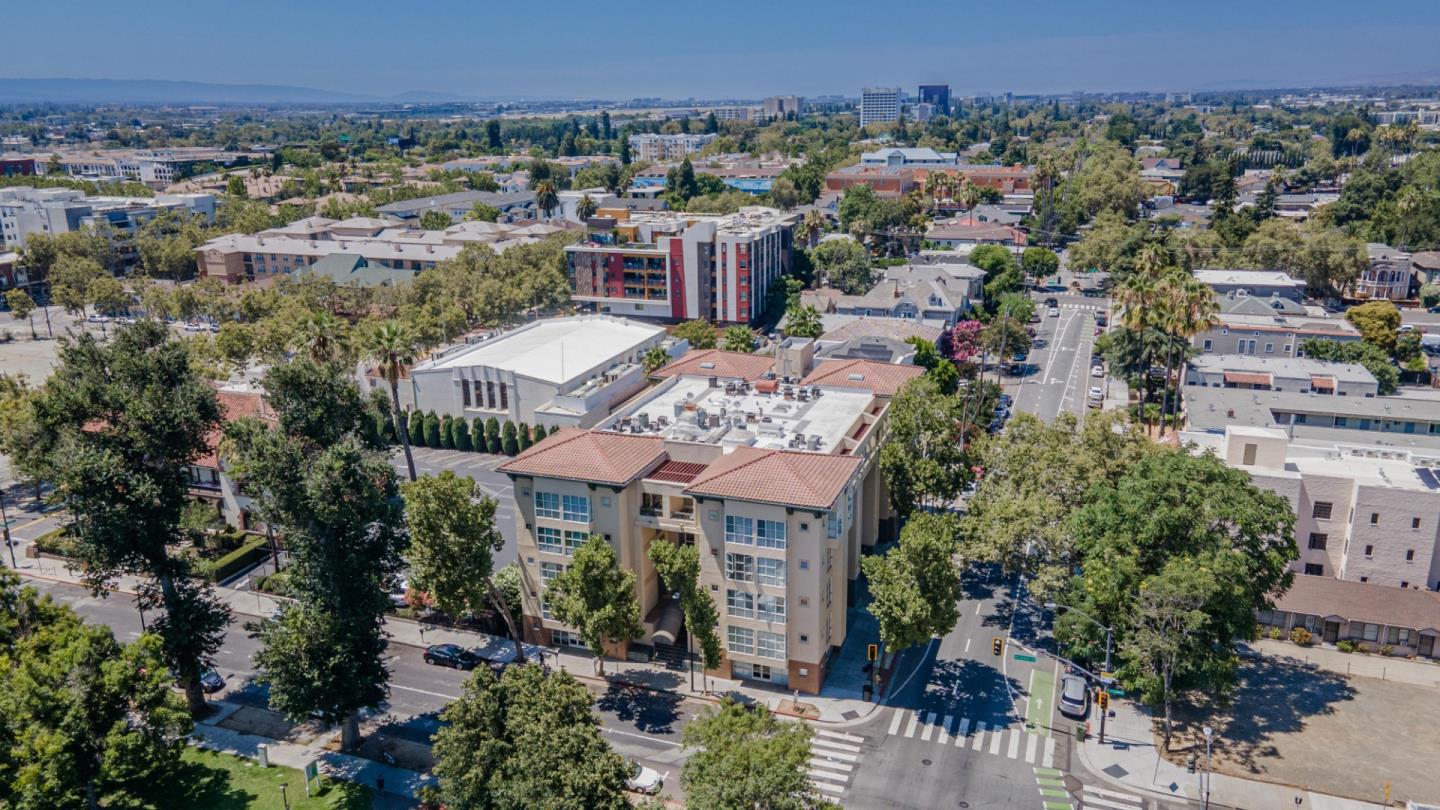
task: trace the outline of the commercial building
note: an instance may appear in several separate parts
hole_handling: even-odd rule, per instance
[[[87,151],[79,153],[46,153],[32,155],[37,173],[48,174],[58,165],[59,173],[95,182],[112,182],[129,181],[143,183],[157,189],[171,184],[202,165],[230,166],[239,163],[268,160],[268,153],[234,151],[211,147],[171,147],[160,149]]]
[[[901,88],[867,87],[862,90],[859,112],[859,124],[862,128],[873,123],[886,123],[898,121],[901,110]]]
[[[937,114],[948,115],[951,107],[951,94],[950,87],[944,83],[936,85],[919,85],[917,96],[919,103],[932,105]]]
[[[499,253],[514,245],[532,243],[547,236],[567,231],[565,226],[549,223],[521,226],[475,221],[458,223],[442,231],[426,231],[400,226],[388,220],[358,217],[338,221],[321,217],[312,217],[252,235],[230,234],[213,239],[195,248],[200,276],[230,283],[261,281],[307,268],[336,253],[363,260],[365,267],[416,272],[432,268],[439,262],[455,258],[467,244],[485,245]]]
[[[629,145],[635,160],[653,162],[682,159],[686,156],[697,153],[719,136],[715,133],[701,134],[661,134],[648,133],[629,136]]]
[[[1027,234],[1018,228],[992,222],[984,222],[969,214],[951,219],[933,221],[926,230],[925,240],[939,247],[952,248],[972,247],[983,244],[999,244],[1018,249],[1027,243]]]
[[[737,214],[711,215],[674,212],[602,209],[590,220],[586,241],[565,247],[573,301],[600,312],[677,321],[700,318],[718,323],[748,323],[762,316],[771,287],[792,270],[793,228],[798,216],[759,206],[742,208]]]
[[[941,328],[951,328],[970,309],[983,299],[984,271],[966,264],[933,264],[929,265],[904,265],[886,268],[880,280],[866,293],[851,296],[832,288],[804,291],[801,295],[801,302],[813,306],[823,314],[889,318],[911,320]]]
[[[802,97],[792,96],[774,96],[763,99],[761,111],[763,117],[767,119],[784,118],[791,115],[798,117],[802,112],[804,103]]]
[[[827,192],[842,193],[849,188],[862,185],[870,187],[877,196],[889,198],[902,196],[920,187],[916,169],[895,168],[885,165],[869,165],[859,163],[833,170],[825,176],[825,187]]]
[[[858,574],[861,551],[893,532],[894,523],[876,460],[888,418],[888,392],[895,389],[894,368],[919,375],[921,368],[872,365],[850,366],[840,384],[801,384],[814,354],[810,341],[786,341],[772,378],[753,382],[710,375],[680,375],[669,378],[592,431],[560,431],[498,468],[514,481],[525,639],[537,644],[579,645],[575,632],[552,618],[545,600],[545,587],[565,570],[576,547],[597,535],[614,547],[620,565],[633,572],[644,632],[635,639],[615,640],[611,654],[631,657],[684,655],[684,630],[672,583],[663,583],[647,557],[651,544],[661,541],[699,548],[701,590],[715,601],[726,658],[712,675],[758,681],[809,694],[819,692],[833,655],[845,639],[848,585]]]
[[[931,148],[911,148],[893,147],[862,153],[860,166],[882,166],[894,169],[918,168],[953,169],[958,165],[958,154],[951,152],[938,152]]]
[[[665,330],[659,326],[598,315],[539,320],[516,329],[440,353],[410,369],[403,405],[467,419],[488,418],[548,427],[590,427],[609,415],[613,408],[646,387],[642,358],[649,349],[666,343]],[[383,381],[368,375],[368,387],[384,387]],[[683,341],[675,350],[687,348]]]
[[[62,188],[34,188],[26,186],[0,188],[0,246],[22,248],[26,246],[28,237],[34,234],[53,235],[90,228],[108,228],[123,261],[127,263],[135,258],[129,247],[129,238],[144,224],[165,211],[176,211],[198,216],[207,224],[213,223],[216,211],[216,198],[209,194],[162,194],[151,197],[87,196],[81,191]]]
[[[1292,391],[1322,395],[1369,397],[1378,396],[1378,381],[1364,366],[1299,358],[1273,357],[1238,354],[1200,354],[1189,361],[1184,374],[1184,386],[1273,391]]]

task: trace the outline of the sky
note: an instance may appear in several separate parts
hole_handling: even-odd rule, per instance
[[[368,0],[142,0],[136,3],[87,0],[49,0],[43,3],[15,3],[3,13],[6,34],[0,76],[24,78],[166,79],[241,84],[281,84],[377,96],[423,91],[487,98],[755,98],[777,94],[854,96],[865,85],[900,86],[913,93],[919,83],[949,83],[956,93],[1047,93],[1077,90],[1206,90],[1440,79],[1440,0],[1204,0],[1181,3],[1159,0],[984,0],[865,0],[753,0],[604,3],[552,0],[543,2],[426,0],[420,3]]]

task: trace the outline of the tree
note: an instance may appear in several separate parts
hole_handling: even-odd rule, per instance
[[[274,427],[251,416],[226,425],[226,439],[236,458],[232,468],[258,492],[258,512],[284,537],[291,557],[288,585],[295,602],[277,619],[260,623],[261,648],[254,657],[259,679],[269,686],[270,705],[294,721],[317,715],[324,722],[341,724],[341,749],[352,751],[359,741],[359,713],[384,701],[388,676],[383,618],[389,608],[388,585],[405,565],[400,553],[408,541],[394,468],[366,426],[373,425],[376,412],[337,365],[322,365],[303,359],[273,367],[265,378],[266,400],[275,415]]]
[[[477,202],[472,206],[472,210],[466,214],[466,219],[472,221],[497,222],[502,212],[497,208],[482,202]]]
[[[592,535],[588,541],[573,553],[572,565],[550,583],[544,597],[557,621],[575,628],[580,638],[595,656],[597,670],[602,676],[606,642],[625,642],[642,633],[639,621],[639,606],[634,593],[634,574],[620,567],[614,550],[601,535]]]
[[[453,220],[447,213],[437,210],[427,210],[420,216],[418,224],[422,230],[444,230],[448,228],[453,224]]]
[[[521,422],[517,428],[517,452],[523,452],[531,447],[533,434],[530,427],[527,423]]]
[[[406,430],[408,434],[413,437],[416,442],[422,446],[426,446],[424,438],[424,414],[417,409],[413,409],[409,413]],[[407,455],[407,462],[411,460]]]
[[[455,449],[468,452],[473,449],[469,424],[463,416],[454,417],[451,426],[451,444]]]
[[[755,351],[757,339],[755,332],[748,327],[741,325],[736,325],[726,328],[720,348],[725,351],[748,353]]]
[[[859,295],[868,291],[874,283],[869,254],[859,242],[849,239],[835,239],[821,244],[811,251],[811,259],[817,275],[817,286],[838,288],[851,295]]]
[[[700,193],[698,182],[690,158],[686,156],[680,165],[671,169],[667,173],[667,195],[673,199],[672,207],[682,211],[689,200]]]
[[[229,196],[242,199],[248,198],[248,191],[242,175],[238,174],[231,174],[227,177],[226,184],[226,192]]]
[[[682,339],[688,341],[692,349],[711,349],[716,347],[717,343],[714,328],[705,320],[697,319],[680,323],[672,332],[672,337],[678,340]]]
[[[405,457],[410,481],[416,481],[416,470],[410,444],[410,436],[413,425],[408,425],[401,411],[399,391],[399,380],[416,361],[416,342],[412,333],[401,322],[392,319],[381,323],[370,332],[365,345],[368,354],[376,366],[376,372],[385,380],[388,390],[394,423],[397,428]],[[411,417],[411,423],[415,420],[416,410]]]
[[[441,612],[453,617],[480,614],[488,604],[502,615],[514,643],[517,661],[524,662],[525,656],[520,634],[513,615],[497,590],[492,578],[495,553],[504,547],[504,539],[496,526],[497,501],[485,496],[473,480],[457,476],[446,469],[437,476],[428,476],[402,485],[406,517],[411,537],[409,563],[414,586],[430,595]]]
[[[454,433],[453,431],[454,417],[447,413],[440,417],[439,431],[440,447],[444,449],[454,449],[453,437]]]
[[[555,184],[551,181],[545,180],[535,186],[535,200],[537,208],[543,213],[546,218],[551,218],[555,209],[561,206]]]
[[[1054,275],[1059,271],[1059,256],[1054,252],[1044,247],[1026,247],[1021,256],[1021,267],[1028,276],[1034,279],[1038,279]]]
[[[933,380],[922,376],[906,383],[897,393],[890,406],[891,439],[881,448],[879,463],[896,510],[906,517],[919,507],[941,507],[952,501],[962,489],[966,478],[966,424],[964,403],[960,398],[941,395]]]
[[[1352,307],[1345,312],[1345,318],[1358,330],[1365,341],[1378,347],[1388,354],[1394,354],[1397,332],[1402,320],[1398,309],[1391,301],[1372,301],[1367,303]]]
[[[67,506],[66,533],[75,540],[75,559],[86,585],[99,596],[111,580],[122,575],[142,577],[141,605],[165,610],[151,629],[162,638],[166,663],[185,690],[192,713],[203,713],[206,704],[198,680],[220,646],[230,614],[209,586],[190,579],[190,558],[171,551],[185,538],[179,524],[189,497],[186,468],[209,449],[208,436],[220,427],[220,411],[213,389],[192,371],[184,348],[160,323],[146,321],[119,332],[112,343],[103,347],[90,335],[62,339],[58,367],[33,402],[34,427],[22,452],[21,467],[55,484],[55,496]]]
[[[52,300],[70,313],[80,315],[89,301],[89,291],[92,284],[106,274],[104,268],[94,260],[89,258],[69,255],[61,255],[56,259],[49,276]]]
[[[1164,730],[1162,748],[1168,751],[1173,732],[1172,707],[1176,675],[1184,673],[1194,662],[1205,657],[1206,651],[1197,648],[1203,643],[1206,615],[1201,609],[1216,589],[1215,579],[1207,569],[1183,564],[1168,566],[1158,575],[1142,583],[1134,611],[1133,630],[1122,640],[1120,651],[1122,657],[1132,662],[1141,683],[1141,697],[1153,705],[1159,702],[1164,712]]]
[[[506,421],[501,431],[501,449],[504,454],[513,457],[519,453],[518,435],[515,423],[510,421]]]
[[[498,421],[496,417],[490,417],[486,420],[484,429],[485,445],[485,451],[493,455],[499,455],[502,451],[502,444],[501,429]]]
[[[934,636],[942,636],[954,628],[958,618],[960,571],[955,561],[958,544],[959,521],[952,515],[917,513],[903,526],[898,545],[881,556],[866,556],[861,561],[872,598],[868,608],[879,624],[880,639],[890,651],[896,651],[926,643]]]
[[[1440,304],[1440,284],[1431,282],[1423,285],[1420,289],[1420,299],[1423,306],[1429,310]],[[12,309],[16,309],[12,303]],[[21,314],[16,317],[23,317]]]
[[[425,442],[428,447],[439,448],[442,446],[440,440],[440,420],[434,411],[429,411],[424,418],[424,428]]]
[[[5,302],[10,309],[13,319],[28,319],[33,341],[39,339],[35,329],[33,319],[33,312],[36,307],[35,302],[25,290],[18,288],[9,290],[5,294]]]
[[[785,316],[784,333],[790,337],[808,338],[813,339],[818,338],[825,332],[818,310],[812,305],[790,307]]]
[[[478,810],[523,810],[537,806],[562,810],[623,810],[630,806],[624,793],[630,766],[611,749],[601,734],[589,691],[565,671],[550,673],[536,665],[510,666],[498,680],[487,667],[480,667],[466,680],[460,697],[442,712],[443,724],[434,736],[435,773],[440,782],[439,797],[445,806]]]
[[[681,776],[686,796],[686,806],[697,810],[734,810],[738,808],[765,808],[769,810],[813,810],[835,807],[818,796],[806,773],[812,732],[807,724],[779,722],[764,706],[750,708],[727,699],[718,706],[709,708],[684,728],[684,746],[694,752],[685,762]]]
[[[646,374],[652,374],[670,361],[670,356],[664,347],[656,345],[647,350],[643,357],[642,363]]]
[[[598,209],[598,205],[590,195],[586,194],[576,203],[576,213],[579,220],[583,222],[594,216]]]
[[[665,588],[679,594],[681,608],[685,619],[685,626],[693,641],[698,641],[705,670],[717,669],[724,661],[723,647],[716,629],[718,625],[718,614],[713,601],[701,585],[699,553],[695,546],[675,543],[658,538],[650,544],[648,556]]]
[[[16,807],[81,807],[120,806],[143,794],[153,795],[153,787],[178,765],[191,725],[184,701],[174,693],[160,637],[147,633],[127,645],[117,642],[108,628],[85,624],[69,609],[18,585],[15,575],[0,571],[0,718],[0,758],[7,766],[0,770],[0,793]]]

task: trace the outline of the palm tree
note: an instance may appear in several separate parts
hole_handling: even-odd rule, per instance
[[[803,241],[808,245],[813,246],[816,242],[817,235],[827,227],[827,218],[817,209],[812,208],[806,212],[798,228]]]
[[[1171,347],[1179,357],[1171,356],[1167,369],[1167,394],[1162,404],[1162,415],[1160,434],[1163,438],[1165,428],[1165,415],[1169,406],[1168,396],[1169,368],[1173,366],[1177,375],[1175,397],[1178,405],[1179,370],[1194,352],[1192,342],[1195,336],[1210,329],[1217,323],[1219,308],[1209,287],[1195,278],[1176,269],[1173,273],[1173,296],[1169,303],[1176,311],[1172,322],[1175,329]]]
[[[972,209],[978,204],[980,196],[979,186],[967,178],[960,185],[956,196],[956,200],[967,211]]]
[[[344,322],[328,311],[321,310],[312,313],[300,320],[296,330],[293,347],[302,350],[316,363],[326,363],[340,359],[345,353],[347,341]]]
[[[550,218],[553,211],[560,205],[557,191],[553,182],[545,180],[535,186],[535,198],[537,207],[543,212],[546,218]]]
[[[576,213],[578,218],[583,222],[593,216],[598,208],[597,203],[587,194],[582,197],[578,202],[576,206]]]
[[[410,480],[415,481],[417,476],[409,439],[407,422],[400,409],[398,383],[405,370],[415,362],[417,351],[417,343],[411,331],[398,321],[388,320],[378,325],[370,334],[367,343],[368,354],[376,361],[376,370],[388,384],[392,407],[392,416],[405,454]]]

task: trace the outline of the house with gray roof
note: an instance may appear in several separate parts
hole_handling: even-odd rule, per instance
[[[499,223],[511,223],[522,220],[537,220],[542,218],[544,212],[538,211],[534,191],[501,192],[465,191],[401,201],[380,206],[376,210],[380,215],[398,222],[408,222],[417,220],[428,211],[439,211],[449,216],[455,221],[462,221],[474,208],[476,204],[488,205],[500,211]]]

